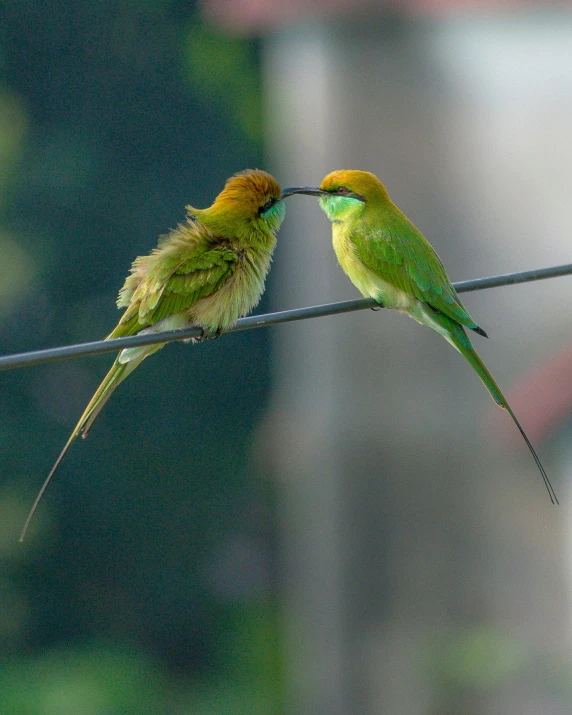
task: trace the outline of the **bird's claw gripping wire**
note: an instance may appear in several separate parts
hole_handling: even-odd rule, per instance
[[[194,342],[198,343],[202,343],[206,340],[214,340],[218,339],[221,335],[223,331],[222,329],[210,330],[202,328],[200,335],[194,338]]]

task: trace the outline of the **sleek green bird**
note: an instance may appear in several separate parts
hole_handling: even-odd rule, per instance
[[[281,187],[271,175],[263,171],[249,169],[236,174],[227,180],[225,187],[208,209],[196,209],[188,205],[187,220],[158,241],[158,246],[149,255],[136,258],[132,265],[131,271],[119,293],[117,305],[125,310],[118,324],[106,339],[188,328],[194,326],[202,328],[203,334],[190,342],[198,342],[208,337],[216,337],[253,309],[260,300],[276,243],[276,234],[285,216],[285,206],[281,199]],[[29,514],[20,537],[22,541],[42,496],[67,451],[80,434],[86,437],[102,409],[115,389],[145,358],[164,347],[165,342],[153,345],[123,349],[90,401],[41,488]]]
[[[333,224],[333,246],[341,267],[363,296],[372,298],[381,306],[395,309],[410,316],[419,323],[435,330],[466,358],[484,384],[494,401],[509,413],[524,439],[538,466],[552,502],[559,503],[547,475],[532,445],[493,377],[473,347],[464,327],[486,337],[486,333],[477,325],[461,302],[435,250],[416,227],[391,200],[385,187],[373,173],[357,170],[338,170],[327,175],[319,187],[298,187],[285,189],[282,195],[283,199],[293,194],[306,194],[318,196],[319,204]]]

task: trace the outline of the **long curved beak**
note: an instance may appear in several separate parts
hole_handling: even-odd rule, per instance
[[[305,186],[307,187],[293,187],[284,189],[281,196],[281,199],[284,199],[292,195],[297,194],[303,194],[315,196],[319,196],[324,195],[329,193],[317,187]]]

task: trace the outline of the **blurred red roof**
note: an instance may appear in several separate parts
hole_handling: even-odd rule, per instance
[[[448,13],[459,11],[465,11],[469,8],[476,10],[495,7],[505,9],[516,6],[542,6],[562,4],[569,4],[569,0],[518,0],[200,0],[203,16],[221,26],[236,32],[261,33],[292,21],[298,20],[304,17],[322,19],[367,13],[371,12],[379,15],[385,11],[394,15],[398,13],[409,15]]]

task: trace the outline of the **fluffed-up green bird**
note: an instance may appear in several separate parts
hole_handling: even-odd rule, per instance
[[[181,329],[196,326],[203,330],[201,337],[191,342],[197,342],[207,337],[216,337],[250,312],[260,300],[276,243],[276,235],[285,215],[285,206],[281,198],[281,188],[273,176],[263,171],[249,169],[236,174],[227,180],[224,188],[209,208],[198,210],[189,205],[187,220],[158,241],[158,245],[149,255],[136,258],[118,296],[117,307],[126,309],[118,324],[106,339]],[[20,537],[22,541],[41,498],[67,451],[80,434],[86,437],[102,409],[115,389],[145,358],[164,347],[165,342],[153,345],[123,349],[89,403],[42,486],[28,516]]]
[[[284,189],[282,199],[294,194],[306,194],[316,196],[321,207],[332,223],[334,249],[341,267],[364,297],[371,297],[381,306],[397,310],[408,315],[419,323],[435,330],[466,358],[484,384],[494,401],[509,413],[525,441],[540,471],[552,502],[559,503],[543,466],[523,429],[493,377],[475,350],[464,328],[468,328],[485,337],[486,333],[476,323],[463,305],[436,252],[418,229],[391,200],[385,187],[373,173],[357,170],[338,170],[327,175],[319,187],[299,187]]]

